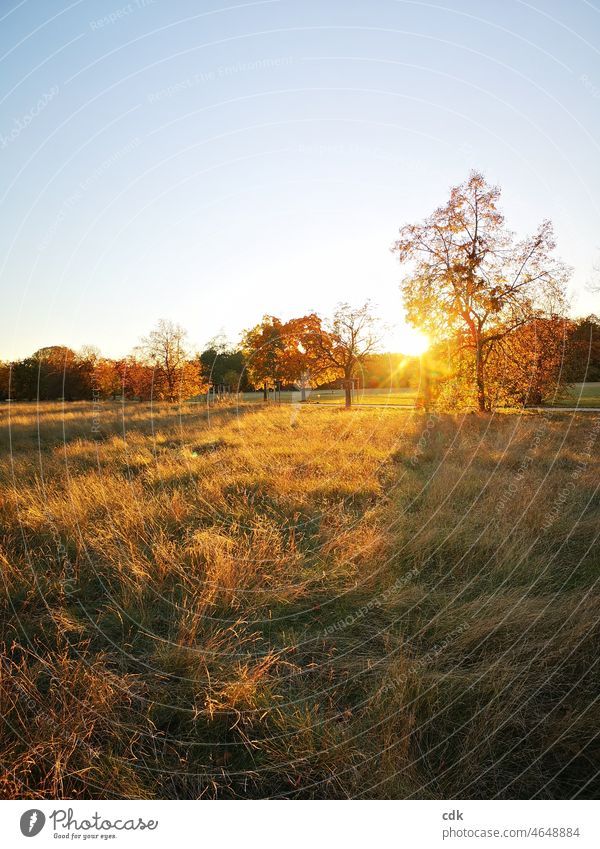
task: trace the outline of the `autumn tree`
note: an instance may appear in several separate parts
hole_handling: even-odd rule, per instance
[[[124,395],[121,376],[117,367],[117,361],[99,356],[95,361],[93,373],[93,388],[102,398],[109,399]]]
[[[259,324],[244,332],[242,338],[242,348],[246,364],[246,369],[250,382],[256,387],[261,386],[264,400],[268,400],[268,390],[275,387],[284,377],[283,361],[285,344],[283,334],[283,323],[275,316],[266,315]]]
[[[144,362],[153,368],[153,397],[171,402],[198,394],[205,390],[205,385],[197,362],[193,362],[187,344],[187,333],[181,326],[165,320],[160,320],[154,329],[148,336],[143,338],[139,349]]]
[[[562,395],[575,374],[574,361],[571,355],[571,338],[576,325],[573,320],[559,316],[551,316],[546,318],[534,318],[505,337],[492,349],[487,366],[489,388],[496,405],[512,406],[539,405],[547,401],[552,402]]]
[[[519,241],[505,226],[504,218],[498,207],[500,189],[487,183],[480,173],[473,171],[464,183],[452,189],[449,200],[421,223],[404,225],[393,247],[402,263],[412,263],[401,287],[408,320],[418,328],[426,330],[433,338],[452,337],[460,338],[462,355],[466,358],[464,372],[479,411],[490,409],[492,400],[487,390],[487,365],[495,348],[511,334],[531,321],[560,313],[564,305],[564,290],[571,271],[552,255],[555,247],[551,221],[544,221],[532,236]]]
[[[114,366],[119,378],[122,393],[123,397],[129,400],[138,400],[143,401],[150,400],[154,397],[161,397],[160,394],[154,392],[154,385],[156,372],[154,367],[133,354],[114,362]]]
[[[306,400],[306,394],[308,389],[335,379],[336,373],[328,358],[323,356],[324,344],[326,333],[320,317],[315,312],[304,316],[291,319],[284,324],[282,331],[283,344],[282,363],[282,371],[284,375],[284,381],[295,386],[300,390],[302,403]]]
[[[353,380],[357,378],[357,373],[367,360],[377,349],[379,342],[379,336],[369,302],[366,302],[362,307],[353,307],[346,303],[340,303],[331,319],[323,324],[319,332],[314,334],[310,341],[315,359],[319,363],[323,374],[326,370],[331,379],[342,378],[344,387],[346,408],[351,407]]]

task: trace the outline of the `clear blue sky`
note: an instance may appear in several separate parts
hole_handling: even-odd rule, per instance
[[[106,355],[124,355],[160,316],[183,323],[196,347],[222,329],[232,338],[267,312],[286,318],[309,311],[330,312],[339,299],[359,303],[370,296],[387,322],[401,322],[400,269],[389,248],[400,225],[428,214],[473,167],[503,187],[505,212],[510,225],[525,235],[545,216],[555,221],[560,255],[576,268],[572,288],[574,314],[600,309],[585,287],[600,253],[600,3],[596,0],[443,0],[439,4],[385,0],[271,0],[236,4],[201,0],[78,0],[0,0],[0,106],[2,335],[0,357],[19,357],[47,344],[97,344]]]

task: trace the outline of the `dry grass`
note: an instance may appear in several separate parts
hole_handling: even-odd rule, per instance
[[[1,680],[0,793],[5,797],[197,798],[202,797],[590,797],[598,793],[598,530],[599,508],[597,460],[600,435],[595,417],[561,415],[431,418],[398,410],[302,408],[222,410],[207,419],[206,407],[166,407],[14,404],[0,412],[0,561],[4,583]]]

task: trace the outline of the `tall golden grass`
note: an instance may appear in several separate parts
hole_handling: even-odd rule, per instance
[[[440,417],[389,409],[344,410],[299,406],[209,411],[192,403],[179,408],[83,404],[5,405],[0,415],[0,561],[4,583],[2,623],[0,793],[9,798],[187,798],[294,797],[311,798],[550,797],[593,796],[598,793],[599,522],[597,418],[564,414]]]

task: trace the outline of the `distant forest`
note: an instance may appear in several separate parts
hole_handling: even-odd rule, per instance
[[[201,353],[191,354],[186,344],[186,334],[183,329],[164,321],[128,356],[118,359],[105,358],[95,347],[86,347],[78,351],[62,345],[41,348],[26,358],[11,362],[0,362],[0,400],[33,401],[111,399],[144,400],[178,400],[204,395],[211,390],[229,392],[267,391],[277,386],[283,389],[300,388],[306,379],[301,363],[294,374],[293,363],[283,367],[285,348],[281,343],[285,326],[272,317],[265,317],[262,323],[244,334],[243,341],[239,346],[230,346],[221,340],[212,341]],[[536,364],[531,361],[533,348],[528,346],[528,358],[523,364],[525,383],[533,370],[545,367],[548,387],[571,382],[600,381],[600,320],[594,315],[578,320],[560,319],[560,332],[553,331],[554,347],[536,330],[542,342],[535,347]],[[403,388],[419,384],[422,366],[420,359],[399,354],[368,351],[366,355],[358,358],[353,371],[357,384],[363,388]],[[440,343],[427,354],[434,381],[446,370],[446,362],[452,360],[453,351]],[[310,384],[327,388],[343,386],[343,374],[329,370],[316,375]],[[277,367],[266,363],[261,370],[258,366],[261,354],[272,361],[275,350],[279,357]],[[265,343],[264,334],[272,334]]]

